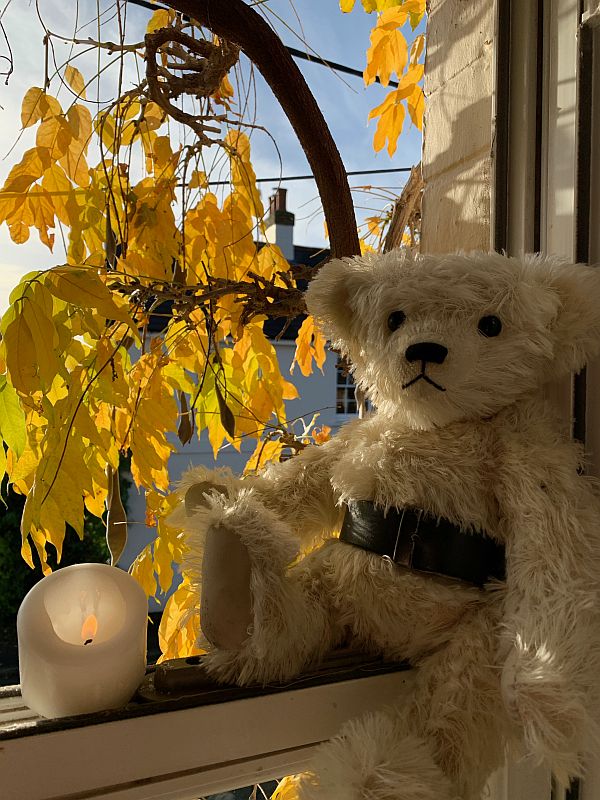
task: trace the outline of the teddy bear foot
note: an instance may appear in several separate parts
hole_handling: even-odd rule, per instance
[[[452,800],[457,796],[450,781],[434,762],[429,745],[425,740],[412,735],[398,736],[397,722],[381,714],[373,714],[366,718],[348,723],[339,736],[322,746],[314,761],[314,769],[303,777],[299,786],[299,800]]]

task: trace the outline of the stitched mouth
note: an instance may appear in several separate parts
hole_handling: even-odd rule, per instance
[[[422,379],[423,380],[436,389],[443,392],[447,390],[444,387],[437,383],[433,380],[424,372],[424,364],[422,370],[416,377],[412,379],[408,382],[402,385],[402,389],[406,389],[413,385]]]

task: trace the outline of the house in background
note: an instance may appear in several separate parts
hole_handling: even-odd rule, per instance
[[[302,419],[307,425],[318,412],[317,426],[329,426],[333,435],[343,423],[357,416],[357,405],[352,378],[337,368],[338,355],[328,349],[322,373],[316,368],[310,376],[304,377],[298,368],[290,375],[295,349],[295,339],[304,317],[297,317],[286,327],[287,320],[282,318],[270,319],[264,323],[264,331],[275,347],[282,374],[297,387],[299,398],[286,402],[288,421],[297,420],[294,429],[298,435],[303,431]],[[196,435],[183,447],[176,438],[172,438],[178,449],[169,459],[169,474],[174,482],[191,466],[203,465],[209,468],[228,467],[236,474],[241,474],[249,457],[256,447],[256,440],[252,438],[243,441],[240,452],[231,446],[224,446],[215,458],[205,430],[199,440]],[[266,221],[266,240],[279,247],[292,266],[313,268],[329,257],[329,251],[321,248],[293,244],[295,215],[286,208],[286,189],[277,188],[269,200],[269,215]],[[119,562],[120,567],[128,568],[143,547],[154,539],[156,530],[145,525],[145,497],[132,486],[128,501],[128,542]],[[157,334],[164,326],[164,315],[158,315],[151,320],[150,330]]]

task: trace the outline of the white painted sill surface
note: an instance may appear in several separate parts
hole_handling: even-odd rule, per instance
[[[317,745],[335,734],[346,720],[397,701],[410,691],[414,673],[396,666],[394,671],[337,681],[302,688],[302,681],[276,693],[247,697],[243,690],[229,689],[229,697],[197,706],[189,695],[182,708],[180,699],[129,705],[126,710],[72,718],[62,721],[41,719],[24,706],[15,686],[0,694],[0,799],[7,800],[91,800],[110,798],[117,800],[194,800],[201,796],[304,771]],[[237,691],[243,699],[235,699]]]
[[[0,688],[0,800],[193,800],[208,795],[305,771],[318,745],[336,734],[343,723],[366,712],[401,702],[411,694],[416,672],[398,664],[386,664],[378,659],[344,654],[331,657],[318,672],[302,676],[284,685],[255,690],[209,684],[168,695],[157,693],[153,674],[148,675],[141,691],[145,702],[135,701],[123,709],[61,720],[44,720],[24,706],[17,687]],[[495,772],[483,793],[484,800],[551,800],[550,775],[524,760]],[[185,662],[171,662],[163,669],[171,682]],[[595,795],[586,793],[583,800],[591,800]]]

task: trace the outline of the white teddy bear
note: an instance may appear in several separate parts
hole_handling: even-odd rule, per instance
[[[332,440],[273,467],[257,478],[239,481],[225,471],[190,470],[181,486],[189,510],[185,525],[202,581],[202,625],[212,646],[204,664],[216,679],[244,684],[288,679],[345,642],[392,659],[408,659],[416,669],[416,685],[409,701],[351,722],[322,749],[313,770],[301,783],[301,797],[312,800],[474,800],[516,741],[550,765],[561,782],[582,774],[582,754],[594,729],[593,712],[600,682],[600,508],[587,478],[581,474],[581,450],[562,435],[554,413],[542,399],[541,385],[577,369],[600,348],[600,270],[543,257],[508,258],[497,254],[415,256],[406,250],[328,262],[309,285],[306,304],[332,343],[351,359],[355,380],[377,411],[344,426]]]

